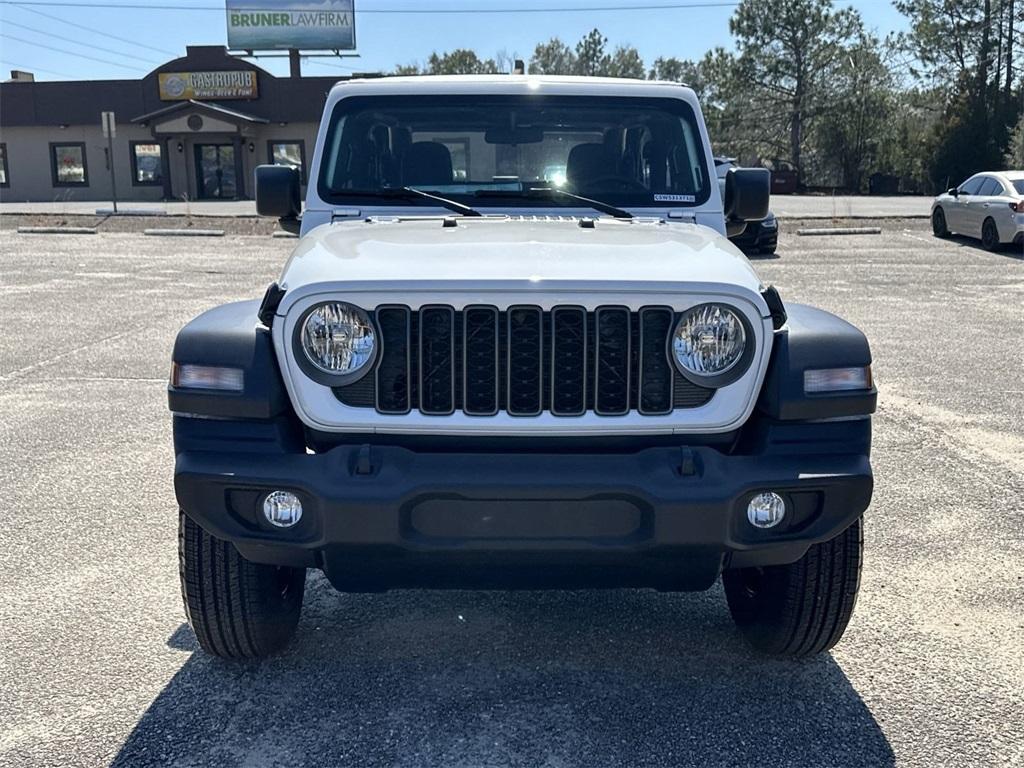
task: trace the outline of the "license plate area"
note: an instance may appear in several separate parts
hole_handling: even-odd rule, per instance
[[[509,542],[574,541],[611,544],[631,542],[649,536],[650,522],[648,511],[631,500],[620,498],[601,498],[578,500],[542,499],[475,499],[436,497],[419,501],[408,508],[404,527],[407,538],[437,543],[452,542],[504,541]]]

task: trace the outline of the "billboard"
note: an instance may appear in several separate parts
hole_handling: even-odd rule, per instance
[[[259,50],[272,49],[355,50],[355,29],[354,0],[226,0],[228,47],[232,49]]]
[[[226,71],[159,73],[158,78],[159,96],[161,100],[168,101],[196,99],[255,99],[258,95],[257,74],[251,70],[228,70]]]

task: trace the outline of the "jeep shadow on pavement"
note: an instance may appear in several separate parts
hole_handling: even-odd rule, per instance
[[[893,766],[893,752],[879,724],[835,660],[826,653],[799,663],[752,657],[723,603],[720,589],[682,595],[649,590],[508,592],[492,591],[393,591],[386,594],[338,594],[320,576],[312,576],[292,653],[259,663],[229,662],[194,651],[144,714],[112,763],[115,768],[155,765],[510,765],[634,766],[747,765]],[[183,624],[173,641],[189,653],[197,648],[192,632]]]
[[[769,171],[733,168],[718,184],[705,123],[693,91],[679,84],[566,77],[491,76],[393,78],[347,82],[332,89],[314,154],[304,211],[296,168],[267,165],[256,170],[257,208],[302,236],[278,279],[262,298],[212,308],[182,329],[175,342],[169,400],[174,415],[181,585],[188,619],[204,651],[223,657],[261,657],[282,649],[296,633],[310,569],[320,570],[338,591],[353,593],[419,588],[528,589],[650,588],[667,592],[710,589],[721,575],[730,612],[750,644],[771,655],[806,656],[828,650],[842,637],[857,599],[863,543],[862,518],[872,496],[871,418],[876,402],[868,342],[859,330],[825,311],[782,300],[727,238],[768,215]]]

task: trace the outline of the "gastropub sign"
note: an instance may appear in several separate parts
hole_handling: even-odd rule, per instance
[[[258,95],[258,83],[255,70],[229,70],[227,71],[211,71],[160,73],[158,77],[160,99],[166,101],[197,99],[255,99]]]

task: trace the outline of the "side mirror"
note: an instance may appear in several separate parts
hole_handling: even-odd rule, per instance
[[[733,168],[728,171],[725,178],[725,193],[724,206],[726,220],[748,222],[762,220],[768,216],[771,185],[771,174],[768,169],[758,168]]]
[[[297,231],[301,209],[300,174],[297,168],[286,165],[260,165],[255,170],[256,210],[260,216],[275,217],[280,219],[283,228],[289,231]]]
[[[959,197],[959,190],[956,186],[947,190],[947,194],[951,195],[955,197]]]

